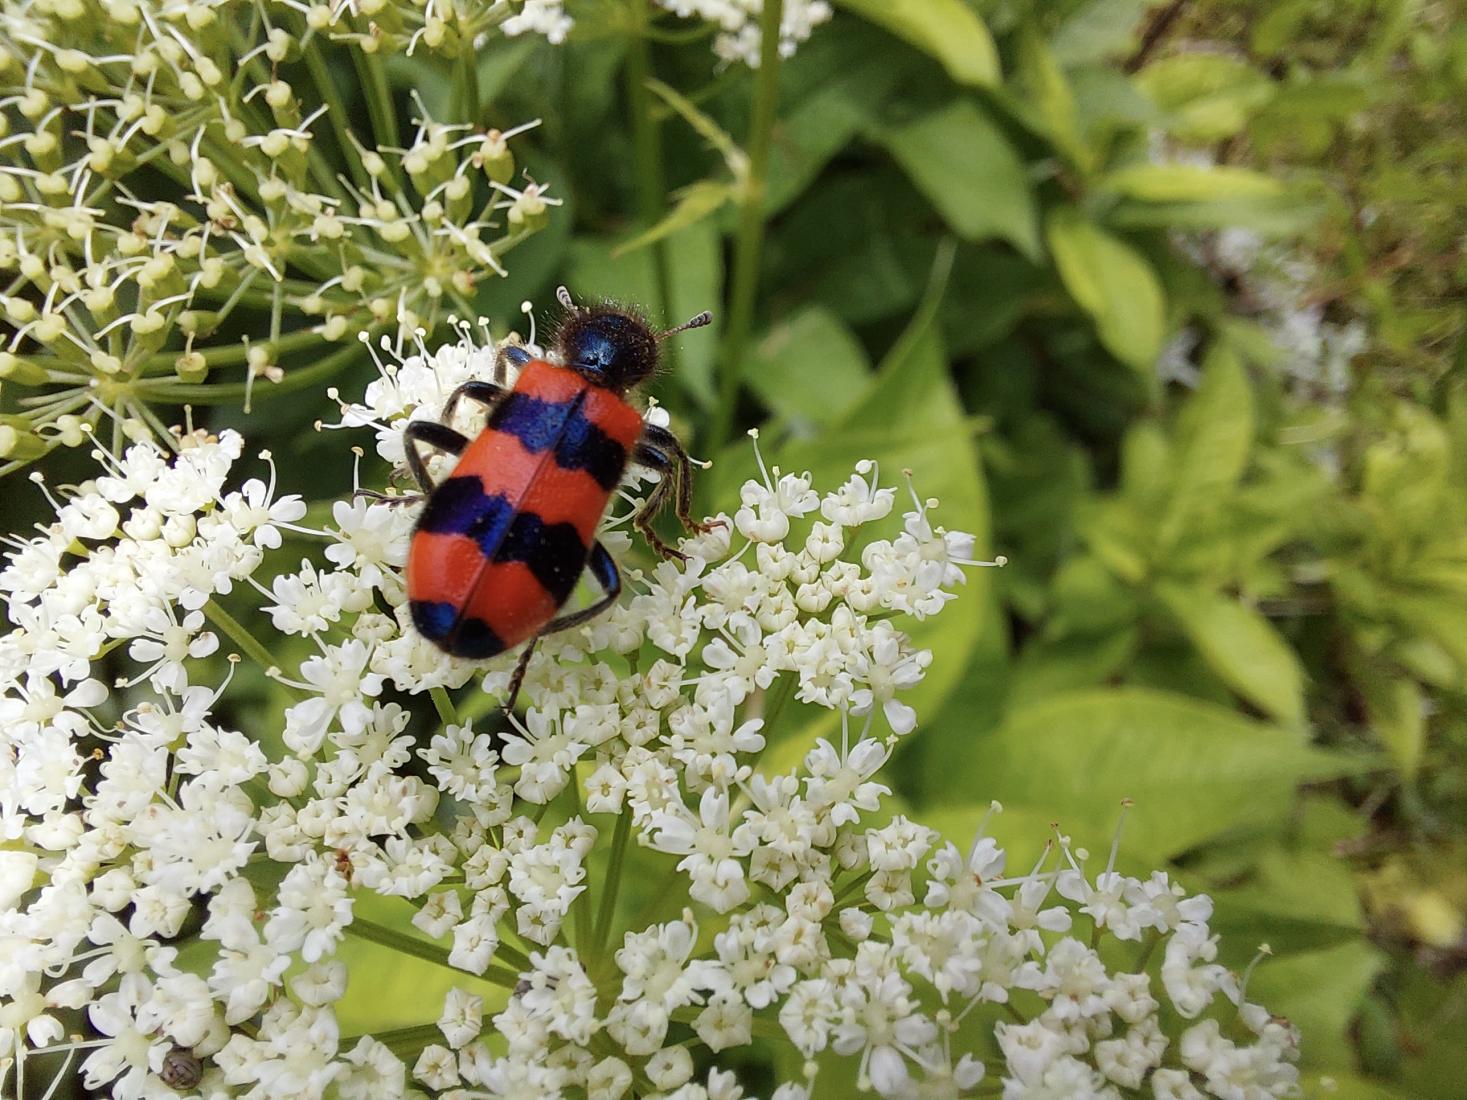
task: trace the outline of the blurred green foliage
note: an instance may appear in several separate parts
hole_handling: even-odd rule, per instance
[[[1467,1097],[1467,389],[1463,386],[1462,181],[1467,175],[1467,23],[1453,7],[1396,0],[840,0],[837,16],[782,66],[766,177],[753,176],[745,148],[754,76],[716,63],[703,36],[636,3],[598,0],[563,48],[522,40],[479,59],[484,126],[545,119],[525,140],[532,172],[566,203],[515,256],[514,279],[484,282],[476,305],[497,321],[517,318],[521,299],[549,303],[554,285],[642,302],[654,317],[676,320],[727,297],[740,204],[762,201],[763,247],[736,424],[756,426],[782,466],[835,473],[865,455],[914,472],[917,492],[942,498],[945,523],[974,531],[1009,567],[974,572],[959,607],[920,637],[940,655],[915,701],[925,729],[898,761],[903,798],[961,842],[996,797],[1007,809],[994,828],[1018,865],[1037,854],[1052,822],[1102,852],[1129,797],[1120,861],[1139,869],[1168,864],[1188,887],[1214,893],[1229,963],[1242,966],[1264,941],[1274,953],[1251,978],[1266,1004],[1302,1024],[1309,1080],[1333,1079],[1335,1097]],[[700,333],[681,342],[656,394],[697,448],[713,444],[728,348]],[[339,447],[303,430],[327,408],[277,405],[247,423],[254,440],[291,456],[290,487],[321,499],[340,491]],[[725,443],[701,488],[706,505],[723,504],[749,467],[746,442]],[[452,88],[442,73],[400,58],[392,79],[448,118]],[[337,385],[353,394],[371,377],[364,362]]]

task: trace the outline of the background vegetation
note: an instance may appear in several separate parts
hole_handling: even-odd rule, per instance
[[[474,61],[479,112],[465,119],[460,65],[425,50],[384,67],[404,127],[412,88],[436,118],[502,127],[544,119],[514,145],[523,166],[564,202],[513,254],[510,277],[479,283],[471,304],[503,328],[526,298],[548,306],[555,285],[636,302],[669,323],[714,305],[717,328],[682,339],[655,391],[696,454],[718,459],[700,485],[705,503],[724,502],[750,466],[741,430],[755,425],[780,465],[837,475],[862,455],[914,472],[916,487],[1011,564],[973,575],[960,605],[920,638],[941,656],[915,702],[925,728],[899,761],[905,799],[961,841],[996,798],[1006,811],[993,830],[1021,864],[1041,846],[1052,823],[1102,853],[1129,798],[1120,862],[1138,869],[1169,865],[1187,886],[1214,894],[1228,963],[1242,967],[1262,942],[1273,952],[1251,977],[1263,1001],[1301,1025],[1310,1088],[1339,1097],[1467,1097],[1467,390],[1463,390],[1462,183],[1467,162],[1467,24],[1456,5],[1394,0],[976,0],[846,0],[790,61],[755,72],[717,62],[707,29],[630,0],[584,0],[569,42],[501,41]],[[278,456],[289,488],[321,501],[344,491],[339,443],[309,430],[334,412],[312,385],[283,400],[261,382],[252,416],[230,401],[194,415],[214,428],[235,423]],[[342,393],[359,394],[373,372],[363,355],[333,366]],[[31,506],[14,479],[5,486],[10,526]],[[352,111],[370,113],[345,71],[338,92]],[[298,338],[286,372],[323,352]],[[71,454],[41,460],[62,479]]]

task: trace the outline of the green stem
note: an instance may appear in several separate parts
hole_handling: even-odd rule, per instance
[[[344,930],[355,937],[437,965],[460,975],[472,974],[448,962],[448,952],[422,940],[369,920],[355,918]],[[505,968],[490,967],[479,977],[494,984],[511,989],[517,984],[519,976]]]
[[[302,55],[327,108],[327,117],[335,133],[338,145],[356,183],[365,190],[369,185],[369,178],[362,164],[358,147],[350,140],[348,124],[350,117],[321,50],[319,36],[311,36],[302,46]]]
[[[625,69],[628,103],[631,114],[636,186],[639,218],[645,228],[654,225],[663,214],[666,195],[665,172],[660,134],[648,85],[653,76],[649,41],[650,17],[647,0],[633,0],[633,11],[638,28],[629,45]],[[667,239],[663,238],[653,243],[652,254],[660,310],[664,323],[674,324],[679,320],[670,316],[672,279]],[[675,344],[669,343],[660,350],[670,371],[675,371]]]
[[[257,639],[237,620],[227,612],[213,599],[206,601],[203,609],[207,618],[232,640],[249,658],[257,663],[263,670],[278,669],[278,663],[263,644]],[[281,685],[295,698],[304,698],[303,693],[299,689],[286,685]]]
[[[357,50],[350,50],[365,95],[374,138],[378,147],[388,146],[401,147],[395,111],[383,63],[379,57]],[[385,160],[388,175],[396,188],[400,189],[403,185],[396,161],[388,156]]]
[[[147,399],[205,405],[234,403],[246,397],[245,383],[202,384],[196,385],[174,382],[161,378],[156,380],[147,380],[139,384],[140,389],[146,386]],[[260,382],[254,388],[256,397],[267,399],[317,383],[332,375],[362,355],[360,346],[354,343],[340,349],[320,362],[311,366],[289,371],[280,383]]]
[[[733,427],[745,358],[750,340],[765,227],[765,195],[778,98],[780,28],[783,12],[783,0],[765,0],[761,16],[761,41],[760,66],[756,75],[753,118],[747,148],[750,167],[742,197],[740,223],[735,248],[731,299],[717,405],[705,439],[701,444],[703,452],[715,456],[729,437]]]
[[[500,958],[522,972],[532,969],[532,964],[527,954],[505,943],[501,935],[501,940],[494,953],[496,957]]]
[[[593,938],[594,952],[593,957],[598,958],[603,954],[614,916],[626,851],[631,829],[631,811],[629,807],[624,807],[616,822],[605,883],[602,890]]]
[[[461,724],[454,704],[444,687],[438,686],[430,689],[429,693],[440,719],[445,726],[457,726]]]
[[[405,1049],[417,1049],[439,1038],[441,1033],[437,1023],[408,1026],[372,1033],[350,1036],[341,1041],[341,1049],[348,1049],[366,1035],[387,1046],[395,1053],[400,1053]]]
[[[460,41],[458,87],[462,110],[461,121],[477,126],[480,122],[481,98],[477,68],[476,52],[468,41]]]
[[[1151,929],[1145,942],[1132,969],[1136,974],[1144,971],[1150,958],[1161,938],[1160,932],[1155,929]]]

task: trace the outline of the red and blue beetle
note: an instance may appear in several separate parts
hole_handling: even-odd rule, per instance
[[[635,525],[662,557],[682,557],[652,531],[651,521],[675,490],[676,514],[687,530],[707,530],[691,518],[691,461],[674,434],[646,422],[625,396],[656,369],[661,339],[711,322],[706,312],[673,329],[656,334],[635,312],[611,304],[577,307],[563,286],[556,295],[567,311],[546,359],[534,359],[523,348],[507,348],[496,365],[497,381],[467,381],[451,393],[442,414],[450,422],[461,399],[477,401],[489,410],[485,428],[473,441],[443,423],[415,420],[404,430],[407,465],[427,496],[412,539],[405,573],[412,620],[422,636],[455,656],[484,660],[529,640],[513,678],[506,706],[512,706],[536,639],[545,634],[581,625],[610,607],[622,589],[617,564],[594,536],[609,499],[630,463],[655,469],[663,475],[633,519]],[[556,617],[588,567],[604,594],[586,608]],[[460,457],[451,474],[435,486],[426,467],[422,446]],[[522,366],[513,388],[503,385],[505,358]]]

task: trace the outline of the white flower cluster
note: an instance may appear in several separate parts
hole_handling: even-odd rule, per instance
[[[1316,293],[1322,278],[1316,264],[1296,247],[1284,241],[1269,240],[1255,230],[1233,226],[1203,233],[1172,232],[1173,247],[1188,261],[1212,275],[1217,283],[1231,286],[1235,306],[1265,331],[1277,352],[1277,366],[1286,381],[1301,397],[1313,402],[1341,403],[1350,391],[1352,362],[1367,349],[1366,326],[1358,319],[1340,322],[1327,318],[1326,305]],[[1200,340],[1196,328],[1189,326],[1180,330],[1162,351],[1157,368],[1163,380],[1195,385],[1199,375],[1192,358]],[[1154,134],[1149,155],[1154,163],[1210,168],[1216,161],[1210,152],[1177,146]]]
[[[740,61],[756,69],[760,61],[761,38],[759,20],[763,10],[763,0],[657,0],[661,6],[681,17],[699,17],[720,28],[714,44],[715,53],[726,61]],[[791,57],[800,43],[808,39],[814,28],[829,20],[834,12],[827,0],[785,0],[780,20],[780,56]]]
[[[713,46],[715,54],[725,62],[741,62],[755,68],[759,67],[761,44],[759,19],[763,9],[763,0],[655,0],[658,6],[679,17],[702,19],[717,28]],[[513,14],[500,25],[501,32],[512,36],[527,33],[540,34],[553,43],[561,43],[574,25],[573,19],[564,11],[564,0],[514,0]],[[817,27],[831,18],[833,13],[829,0],[785,0],[780,23],[780,56],[789,58]]]
[[[72,1072],[116,1097],[402,1097],[425,1089],[454,1096],[735,1099],[745,1093],[715,1056],[755,1042],[785,1047],[797,1072],[774,1096],[800,1100],[828,1073],[885,1096],[1113,1096],[1144,1087],[1160,1098],[1285,1096],[1296,1082],[1294,1031],[1246,1000],[1244,984],[1218,963],[1207,898],[1189,898],[1162,873],[1145,880],[1085,871],[1085,856],[1061,836],[1029,873],[1006,878],[1004,854],[982,833],[966,856],[890,806],[878,772],[917,717],[900,696],[930,664],[891,618],[942,611],[972,552],[972,538],[933,526],[930,503],[915,499],[894,537],[880,537],[898,498],[866,463],[831,493],[777,467],[746,483],[725,526],[679,544],[688,559],[643,572],[624,561],[628,592],[602,619],[543,641],[525,681],[526,713],[497,722],[467,714],[485,695],[448,693],[480,676],[491,699],[504,691],[511,655],[484,666],[449,660],[407,628],[401,567],[414,509],[380,502],[337,502],[323,531],[304,527],[305,506],[261,479],[227,489],[242,440],[184,435],[172,460],[150,441],[100,458],[104,473],[61,494],[55,521],[8,556],[0,587],[14,629],[0,642],[0,1055],[17,1093]],[[463,976],[438,1013],[436,1030],[342,1038],[336,1008],[345,997],[373,998],[372,974],[350,973],[337,951],[347,935],[403,950],[403,965],[450,968]],[[396,455],[390,431],[495,359],[465,331],[455,347],[388,361],[350,420],[380,427],[379,448]],[[368,894],[411,900],[412,928],[377,925],[357,913]],[[775,764],[769,751],[825,712],[840,731]],[[211,625],[261,668],[221,678]],[[286,537],[326,544],[297,570],[277,569]],[[262,669],[290,699],[275,710],[259,697]],[[628,557],[617,514],[602,536]],[[633,879],[659,884],[632,904]]]
[[[472,302],[476,282],[504,273],[503,254],[546,222],[545,184],[511,185],[517,165],[508,143],[528,126],[503,132],[435,122],[419,102],[415,126],[401,135],[378,53],[389,19],[378,18],[359,36],[334,27],[329,7],[241,2],[157,4],[150,0],[40,0],[5,5],[0,15],[0,310],[10,329],[0,349],[0,380],[40,391],[0,421],[0,476],[59,445],[87,446],[86,429],[111,420],[113,451],[126,439],[167,434],[150,405],[214,400],[220,374],[250,397],[257,381],[279,382],[298,364],[320,377],[361,356],[354,337],[363,330],[410,332]],[[373,126],[343,105],[331,70],[356,61]],[[241,342],[234,331],[259,334]]]

